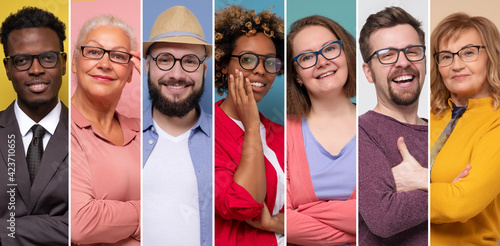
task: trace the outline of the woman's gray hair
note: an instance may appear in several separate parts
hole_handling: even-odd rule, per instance
[[[125,32],[128,37],[130,41],[130,46],[132,50],[137,50],[137,46],[136,35],[134,29],[127,23],[123,20],[117,17],[108,14],[104,15],[100,15],[92,18],[85,22],[79,33],[76,44],[76,48],[74,54],[76,58],[80,52],[80,46],[86,38],[91,31],[98,27],[103,26],[108,26],[117,27],[121,29]]]

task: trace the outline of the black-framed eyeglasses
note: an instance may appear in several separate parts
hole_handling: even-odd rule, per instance
[[[54,51],[46,51],[36,55],[24,54],[18,54],[5,57],[11,59],[14,66],[17,70],[21,71],[25,71],[30,69],[33,63],[33,59],[36,58],[41,66],[46,69],[52,68],[56,66],[59,59],[59,54],[65,54],[64,52]]]
[[[434,54],[434,58],[438,66],[442,66],[442,67],[451,65],[453,62],[455,54],[456,55],[464,62],[471,62],[476,61],[479,55],[479,52],[480,48],[486,48],[485,46],[475,45],[473,46],[467,46],[454,53],[449,51],[444,51],[438,52]]]
[[[155,62],[157,66],[160,70],[167,71],[171,70],[174,66],[177,60],[179,61],[182,69],[187,72],[191,73],[196,71],[205,60],[206,58],[205,56],[202,61],[199,57],[193,54],[187,54],[180,58],[175,58],[171,53],[165,52],[153,57],[150,53],[149,55]]]
[[[320,50],[316,51],[310,51],[302,53],[294,57],[293,60],[303,69],[310,68],[316,65],[318,59],[318,55],[322,55],[325,59],[330,60],[334,59],[340,56],[341,52],[342,44],[341,40],[337,40],[329,43],[323,46]]]
[[[107,53],[110,61],[121,64],[128,64],[133,56],[133,55],[130,54],[126,52],[113,50],[107,50],[99,47],[89,46],[80,46],[82,53],[83,57],[91,59],[99,60],[100,59]]]
[[[274,56],[263,55],[259,54],[251,53],[243,53],[245,54],[237,55],[230,55],[230,57],[234,57],[238,58],[240,66],[244,69],[247,70],[251,70],[255,69],[258,65],[260,61],[260,57],[264,57],[264,58],[263,62],[265,71],[271,74],[275,74],[279,72],[282,66],[282,61],[278,58]]]
[[[368,63],[376,54],[380,63],[386,65],[393,64],[398,61],[400,53],[402,50],[407,60],[411,62],[417,62],[423,60],[425,56],[425,52],[426,48],[424,45],[413,45],[415,46],[410,46],[402,49],[390,48],[381,49],[376,51],[371,55],[368,58],[364,63]]]

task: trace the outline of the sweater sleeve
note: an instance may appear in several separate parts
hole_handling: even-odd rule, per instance
[[[497,178],[500,177],[500,145],[497,143],[500,138],[500,125],[496,125],[479,140],[473,147],[470,162],[472,168],[468,176],[455,183],[431,183],[431,199],[432,203],[431,210],[431,219],[432,223],[448,223],[459,222],[464,223],[484,210],[500,193],[500,183]]]
[[[380,148],[360,126],[359,134],[359,211],[362,218],[366,223],[370,231],[379,237],[386,238],[416,226],[428,220],[428,192],[421,190],[417,190],[405,192],[397,192],[395,183],[391,168],[391,164]],[[396,149],[396,142],[394,146]]]
[[[234,181],[234,175],[236,171],[239,160],[231,159],[228,151],[234,151],[234,148],[230,149],[225,149],[223,145],[218,143],[224,140],[216,139],[215,154],[215,210],[218,215],[227,220],[233,219],[241,221],[252,219],[255,221],[259,219],[262,210],[265,205],[256,202],[248,191]]]
[[[343,201],[338,201],[334,200],[328,201],[319,201],[311,203],[303,204],[298,206],[297,211],[305,215],[311,216],[313,218],[323,223],[335,228],[351,234],[356,234],[356,205],[355,190],[353,195],[350,199]]]
[[[71,142],[72,145],[71,166],[71,230],[72,242],[79,244],[104,243],[113,243],[132,236],[139,240],[140,230],[140,201],[129,201],[107,200],[97,199],[94,192],[91,171],[86,156],[80,143],[72,133]]]
[[[343,227],[342,222],[346,222],[344,212],[340,207],[336,209],[325,210],[327,206],[323,206],[329,202],[320,202],[322,201],[302,205],[297,209],[292,208],[290,198],[288,198],[287,207],[287,217],[286,221],[287,225],[287,242],[290,243],[302,245],[335,245],[349,243],[355,243],[356,239],[355,233],[349,233],[334,226]],[[355,222],[355,215],[353,219],[348,217],[349,222]],[[288,191],[288,197],[290,197],[289,190]],[[355,201],[354,203],[354,211],[355,209]]]

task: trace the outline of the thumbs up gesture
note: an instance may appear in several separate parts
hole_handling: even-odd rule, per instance
[[[403,160],[400,164],[392,168],[392,171],[396,185],[396,191],[401,192],[415,190],[423,190],[427,191],[429,182],[428,177],[428,169],[421,166],[418,162],[409,152],[404,141],[404,137],[400,137],[397,142],[397,145]]]

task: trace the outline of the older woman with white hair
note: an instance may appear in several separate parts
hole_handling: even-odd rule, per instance
[[[72,106],[71,142],[72,146],[71,199],[71,231],[72,243],[90,245],[140,245],[140,120],[129,118],[115,111],[124,86],[132,80],[134,64],[139,64],[139,53],[131,50],[137,49],[136,35],[131,27],[121,19],[108,15],[93,17],[85,23],[79,34],[72,63],[72,72],[76,74],[78,85],[71,100]]]

